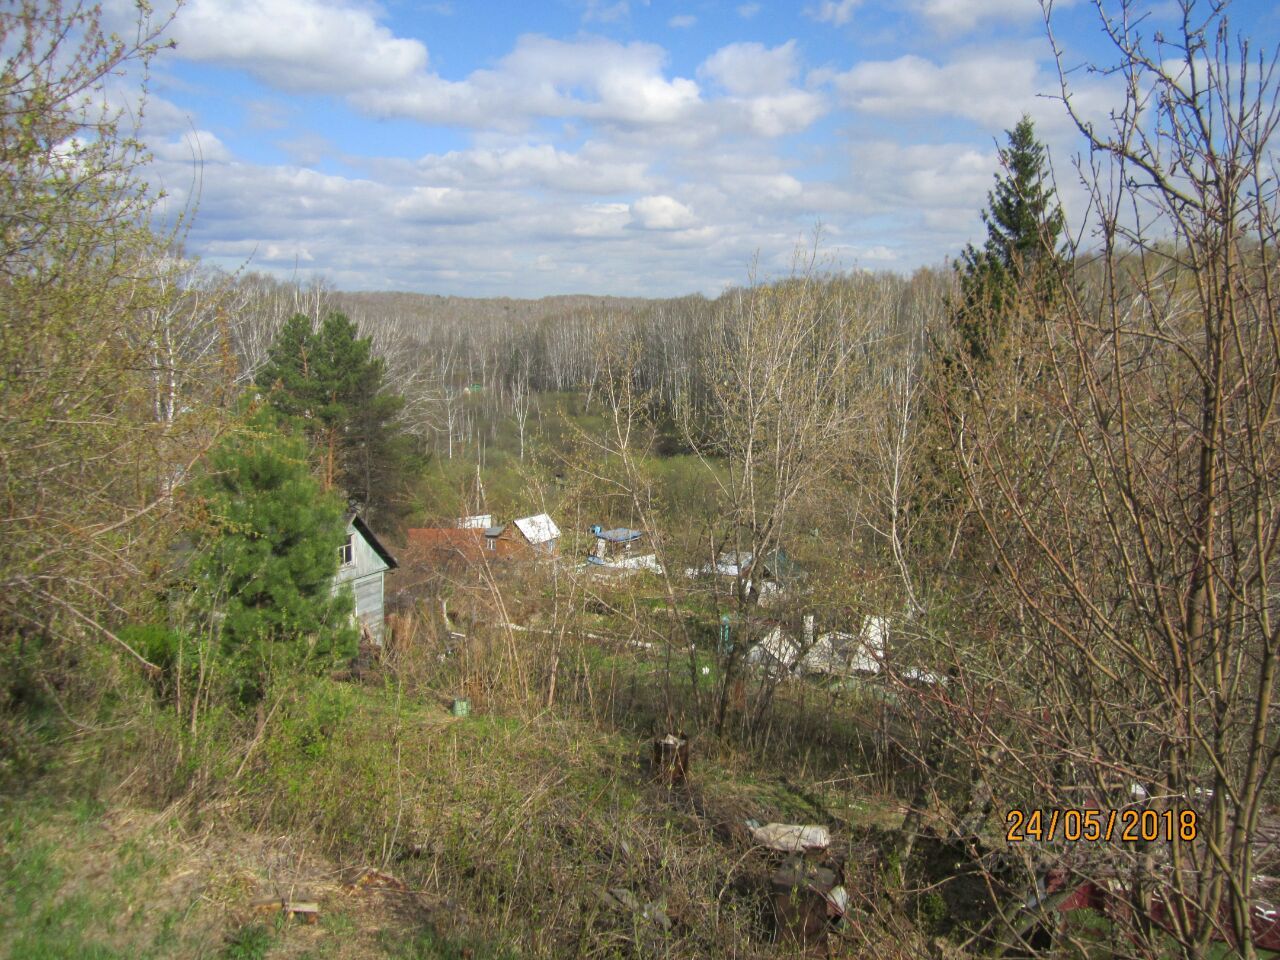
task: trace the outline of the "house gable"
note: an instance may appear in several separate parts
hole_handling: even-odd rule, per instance
[[[349,585],[354,598],[356,617],[377,643],[381,645],[384,629],[384,578],[386,572],[398,566],[396,560],[358,516],[353,514],[348,519],[345,542],[339,547],[340,565],[335,575],[333,589],[335,593]]]

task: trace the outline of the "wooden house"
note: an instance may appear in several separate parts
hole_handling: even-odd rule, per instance
[[[377,646],[382,644],[384,633],[384,585],[386,572],[399,566],[394,558],[358,515],[353,513],[348,518],[345,541],[339,548],[339,567],[334,579],[333,590],[335,594],[344,589],[350,589],[354,598],[354,614],[363,634],[367,634]]]

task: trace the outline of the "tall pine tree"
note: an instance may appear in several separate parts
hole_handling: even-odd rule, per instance
[[[981,249],[968,244],[957,266],[962,294],[952,319],[970,361],[988,361],[1004,339],[1008,326],[1008,316],[1020,297],[1029,297],[1038,304],[1052,299],[1060,253],[1058,248],[1065,221],[1048,175],[1045,147],[1036,140],[1032,120],[1025,114],[1012,131],[1006,131],[1009,143],[1000,153],[1002,173],[997,174],[995,188],[988,196],[988,209],[981,214],[987,229],[987,239]]]
[[[401,436],[393,420],[403,405],[401,397],[383,390],[384,365],[382,359],[373,357],[370,338],[359,338],[355,325],[342,314],[329,314],[316,331],[307,317],[295,314],[280,330],[256,382],[268,395],[273,406],[285,414],[301,417],[316,448],[326,489],[339,487],[371,516],[394,513],[394,483],[404,454]]]

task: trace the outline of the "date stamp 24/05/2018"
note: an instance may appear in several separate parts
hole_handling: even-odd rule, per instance
[[[1196,840],[1198,828],[1197,812],[1190,809],[1157,811],[1132,809],[1112,810],[1065,808],[1012,810],[1006,814],[1006,841],[1011,842],[1107,842],[1172,841],[1176,839],[1189,842]]]

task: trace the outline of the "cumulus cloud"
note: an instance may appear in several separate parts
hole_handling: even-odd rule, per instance
[[[590,141],[576,153],[559,149],[549,144],[524,144],[503,148],[478,148],[439,155],[429,155],[416,162],[417,173],[431,182],[458,185],[500,184],[509,188],[535,187],[571,193],[615,194],[645,191],[651,186],[647,165],[627,152]]]
[[[936,29],[943,31],[969,30],[983,20],[1032,20],[1041,16],[1041,8],[1038,0],[915,0],[912,7]],[[1060,0],[1058,6],[1070,6],[1070,0]]]
[[[670,196],[662,195],[641,197],[630,205],[630,210],[633,221],[644,229],[665,231],[684,229],[692,226],[697,222],[693,212],[683,204]]]
[[[355,88],[384,86],[405,81],[427,68],[428,49],[417,40],[397,38],[363,7],[321,0],[192,0],[175,19],[170,31],[182,58],[236,65],[278,88],[299,92],[348,92]]]
[[[223,116],[201,120],[162,100],[148,117],[147,139],[156,155],[155,178],[181,210],[193,189],[203,190],[189,246],[221,266],[250,264],[285,274],[313,272],[345,287],[527,296],[570,290],[647,295],[717,290],[725,282],[740,283],[757,252],[763,273],[786,273],[793,250],[820,219],[841,265],[910,267],[939,261],[982,230],[978,215],[996,169],[996,139],[1027,109],[1039,119],[1052,110],[1034,95],[1053,83],[1032,52],[966,48],[952,60],[909,55],[818,72],[808,71],[798,41],[734,43],[709,51],[694,73],[680,77],[661,46],[581,33],[563,38],[527,34],[479,68],[441,76],[422,42],[397,38],[364,0],[261,0],[262,18],[291,11],[299,23],[297,50],[288,29],[260,30],[259,14],[243,0],[228,0],[229,18],[247,34],[236,38],[220,27],[179,52],[192,59],[241,67],[280,90],[333,94],[343,124],[360,129],[343,104],[366,114],[464,128],[417,155],[360,156],[323,138],[360,143],[329,128],[301,128],[284,93],[253,90],[241,101],[241,129]],[[1016,11],[1012,0],[906,0],[927,24],[976,22]],[[980,128],[963,142],[906,143],[900,132],[919,138],[924,118],[967,118]],[[290,163],[251,163],[234,148],[264,126],[281,130],[256,137],[285,151]],[[809,128],[832,109],[852,135],[774,142]],[[859,3],[811,0],[810,13],[828,23],[849,22]],[[936,123],[930,137],[964,139],[967,124]],[[688,16],[667,11],[653,21],[680,27]],[[1080,103],[1111,102],[1082,84]],[[742,18],[757,14],[760,3],[737,7]],[[214,0],[189,0],[205,16]],[[191,168],[203,157],[203,185]],[[353,36],[382,56],[366,56]]]
[[[805,129],[826,112],[826,99],[820,94],[793,86],[800,71],[795,41],[791,40],[774,48],[753,42],[731,44],[716,51],[698,68],[698,75],[725,90],[729,97],[719,104],[727,115],[736,115],[740,125],[762,136],[775,137]]]
[[[714,80],[732,94],[743,96],[776,93],[790,86],[798,72],[795,40],[790,40],[780,46],[770,49],[757,42],[735,43],[721,48],[705,60],[699,68],[699,74]]]
[[[217,136],[206,130],[188,130],[175,140],[169,141],[161,140],[150,144],[151,151],[157,159],[180,162],[187,161],[210,164],[225,163],[231,161],[231,153]]]
[[[966,117],[997,130],[1012,124],[1020,114],[1034,106],[1037,91],[1044,84],[1035,60],[985,53],[942,65],[912,54],[889,61],[864,62],[834,77],[834,85],[847,105],[862,112],[889,117],[908,117],[934,114]]]
[[[565,41],[528,34],[518,40],[514,50],[490,69],[475,71],[462,81],[449,81],[429,73],[397,87],[363,90],[352,98],[357,105],[378,114],[410,117],[428,122],[519,129],[536,117],[583,118],[608,123],[639,125],[674,123],[686,117],[701,99],[697,83],[690,79],[664,76],[666,52],[655,44],[639,42],[624,44],[597,36]]]

